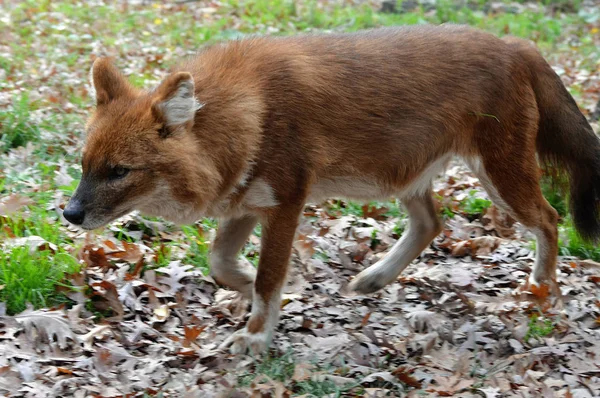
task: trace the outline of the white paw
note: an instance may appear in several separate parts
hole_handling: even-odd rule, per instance
[[[234,333],[221,344],[220,348],[225,349],[229,347],[230,352],[235,355],[249,353],[254,355],[259,354],[265,351],[269,345],[270,339],[269,335],[265,332],[259,333],[251,333],[247,331],[247,327]]]
[[[537,288],[539,288],[541,285],[539,281],[534,277],[533,273],[532,272],[529,276],[528,281],[529,286],[533,286]]]
[[[373,293],[381,289],[389,283],[381,273],[377,272],[376,273],[377,269],[370,269],[368,268],[360,273],[352,280],[348,286],[350,290],[363,294]]]
[[[256,270],[250,265],[246,266],[241,264],[238,266],[224,269],[214,268],[211,271],[211,275],[218,284],[229,287],[242,293],[243,297],[247,299],[252,299],[254,282],[256,275]]]

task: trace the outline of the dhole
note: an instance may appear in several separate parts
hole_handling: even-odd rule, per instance
[[[344,34],[252,38],[209,47],[177,67],[154,89],[142,92],[132,87],[107,58],[95,60],[90,75],[97,106],[87,125],[87,140],[83,153],[83,177],[64,212],[65,219],[86,229],[95,229],[135,209],[180,223],[191,223],[206,215],[221,218],[211,253],[212,274],[217,281],[254,298],[248,324],[225,342],[235,352],[264,350],[278,321],[281,288],[285,280],[295,231],[306,202],[338,196],[355,199],[400,198],[409,216],[409,229],[384,258],[352,279],[350,287],[361,293],[371,293],[394,281],[442,229],[432,198],[431,184],[453,155],[462,158],[476,174],[495,203],[534,232],[537,239],[537,255],[530,283],[554,282],[557,258],[557,213],[541,195],[539,162],[561,181],[568,179],[574,224],[583,237],[594,241],[600,234],[598,198],[600,191],[600,141],[555,73],[533,46],[517,38],[500,39],[477,30],[456,26],[421,26],[383,29]],[[262,223],[262,244],[258,269],[244,268],[237,260],[238,253],[257,222]]]

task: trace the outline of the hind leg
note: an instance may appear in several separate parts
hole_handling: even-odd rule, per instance
[[[349,285],[352,290],[362,293],[373,293],[388,284],[394,282],[399,275],[431,242],[440,232],[442,228],[441,222],[437,216],[430,189],[424,195],[401,200],[408,213],[408,227],[401,238],[384,258],[360,273]]]
[[[539,169],[533,152],[528,156],[511,156],[501,161],[497,159],[483,159],[475,158],[467,159],[468,165],[478,177],[494,203],[532,231],[536,237],[536,260],[529,281],[530,283],[538,286],[542,283],[549,283],[555,281],[558,250],[558,233],[557,229],[558,215],[556,211],[544,198],[539,184]]]
[[[536,237],[536,257],[535,264],[529,279],[530,283],[538,286],[542,283],[547,282],[556,282],[556,271],[558,251],[558,236],[557,225],[558,215],[555,209],[546,202],[547,208],[543,209],[543,214],[541,224],[538,228],[532,229]]]

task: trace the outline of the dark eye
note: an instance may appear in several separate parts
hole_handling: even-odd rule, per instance
[[[127,168],[122,166],[117,166],[113,168],[112,167],[109,177],[109,179],[113,180],[120,179],[124,177],[129,173],[130,169]]]

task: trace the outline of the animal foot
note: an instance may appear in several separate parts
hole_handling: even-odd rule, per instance
[[[264,332],[258,333],[252,333],[248,332],[247,327],[234,333],[226,340],[221,344],[220,348],[225,349],[229,348],[229,350],[232,354],[236,355],[249,353],[253,355],[259,354],[265,351],[269,344],[269,338],[268,334]]]

